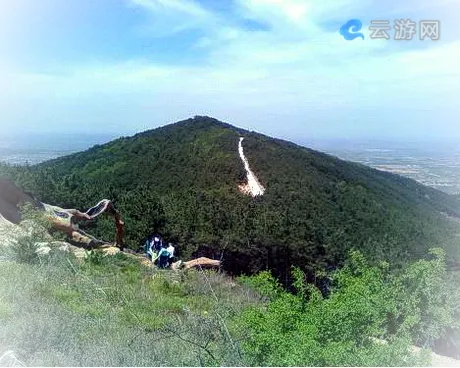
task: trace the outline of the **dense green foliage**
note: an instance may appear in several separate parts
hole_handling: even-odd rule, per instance
[[[294,270],[297,295],[285,292],[269,274],[263,273],[256,277],[248,278],[246,282],[253,285],[270,299],[269,305],[250,308],[243,313],[244,328],[248,336],[243,343],[244,352],[251,358],[250,365],[267,366],[375,366],[391,366],[423,364],[422,360],[408,353],[408,345],[415,342],[422,346],[430,347],[434,341],[445,335],[449,327],[458,328],[460,295],[448,282],[448,276],[445,270],[444,253],[441,249],[434,249],[432,260],[421,260],[410,265],[402,275],[396,276],[389,273],[388,263],[377,267],[369,266],[361,253],[353,252],[347,265],[332,275],[333,289],[329,297],[325,299],[318,288],[305,282],[304,275],[298,268]]]
[[[205,117],[199,117],[92,148],[86,151],[30,167],[0,166],[0,172],[43,201],[65,207],[87,208],[103,198],[112,198],[125,219],[128,246],[137,249],[148,234],[156,230],[178,244],[182,259],[195,254],[223,258],[226,270],[236,273],[254,273],[268,269],[278,276],[277,282],[268,271],[242,278],[243,284],[220,273],[193,271],[186,274],[147,269],[123,255],[108,258],[97,252],[90,252],[82,265],[70,255],[54,250],[47,256],[36,255],[36,241],[46,239],[38,230],[20,238],[16,248],[0,249],[0,343],[18,353],[30,365],[369,365],[400,365],[425,364],[425,358],[409,353],[410,344],[439,348],[451,336],[452,347],[458,348],[460,299],[451,273],[446,273],[445,250],[451,259],[458,256],[455,240],[459,225],[448,218],[459,216],[459,199],[426,187],[411,180],[344,161],[297,145],[233,127]],[[239,136],[244,136],[244,149],[251,166],[267,190],[264,196],[254,199],[239,192],[237,187],[246,177],[237,149]],[[106,239],[114,238],[113,220],[101,218],[87,230]],[[432,246],[442,247],[431,252],[431,258],[421,260]],[[292,293],[282,289],[280,285],[292,284]],[[28,212],[32,219],[38,221],[36,213]],[[339,270],[326,272],[328,266]]]
[[[0,170],[42,201],[66,207],[87,208],[103,198],[113,199],[126,221],[127,246],[137,250],[149,233],[157,231],[178,243],[182,258],[187,258],[193,254],[220,257],[223,251],[225,268],[234,273],[251,273],[266,269],[273,270],[286,281],[292,264],[311,272],[329,266],[336,267],[342,263],[349,249],[356,248],[372,259],[383,259],[403,263],[425,252],[431,246],[442,246],[455,256],[456,248],[451,243],[459,225],[451,223],[440,212],[455,216],[459,214],[459,202],[455,198],[402,177],[338,159],[294,144],[239,129],[206,117],[196,118],[117,140],[88,150],[31,167],[13,168],[3,166]],[[239,136],[244,136],[244,150],[252,168],[267,189],[265,196],[254,199],[239,192],[237,186],[246,176],[237,149]],[[109,240],[115,235],[111,219],[101,219],[88,231]]]
[[[21,241],[14,252],[0,245],[0,342],[4,349],[13,350],[18,358],[28,366],[213,366],[294,365],[338,366],[349,365],[370,366],[427,365],[428,355],[411,353],[411,344],[431,346],[431,342],[445,334],[447,326],[458,327],[458,313],[459,293],[449,282],[445,269],[444,252],[439,249],[433,251],[431,259],[415,261],[402,273],[397,276],[391,274],[389,265],[370,266],[360,252],[353,252],[344,268],[329,275],[332,281],[332,293],[324,298],[315,286],[306,282],[304,273],[298,269],[293,269],[296,294],[287,293],[268,272],[235,280],[221,273],[200,270],[183,273],[146,268],[124,255],[105,256],[97,251],[89,252],[85,261],[77,261],[71,254],[54,249],[37,262],[22,256],[14,258],[24,246]],[[32,244],[37,234],[33,233],[28,240]]]

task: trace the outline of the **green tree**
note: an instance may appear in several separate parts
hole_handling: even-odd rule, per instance
[[[296,295],[278,290],[277,282],[263,274],[245,281],[256,287],[270,299],[264,308],[253,308],[245,312],[239,321],[241,328],[247,331],[248,338],[243,342],[243,349],[251,364],[274,366],[390,366],[426,364],[423,356],[410,353],[410,345],[423,343],[423,339],[438,338],[451,326],[458,313],[457,305],[448,290],[452,293],[452,288],[447,288],[443,254],[439,249],[434,249],[434,259],[415,262],[403,274],[395,276],[390,273],[388,263],[383,263],[379,266],[370,266],[361,252],[353,251],[344,267],[331,275],[333,282],[328,296],[324,297],[314,285],[307,283],[305,275],[298,269],[293,269],[294,285],[297,291]]]

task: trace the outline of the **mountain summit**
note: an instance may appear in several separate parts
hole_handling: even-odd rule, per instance
[[[239,273],[271,269],[284,276],[293,264],[312,270],[328,266],[337,266],[345,259],[349,249],[358,248],[372,258],[403,262],[435,245],[443,245],[456,257],[451,244],[456,225],[443,214],[458,216],[460,207],[457,199],[409,179],[349,162],[288,142],[238,128],[209,117],[196,117],[96,146],[86,151],[63,157],[32,167],[27,180],[22,180],[22,185],[43,201],[66,207],[86,208],[102,197],[113,199],[126,220],[127,245],[137,249],[151,232],[157,231],[178,244],[184,256],[199,255],[222,257],[227,270]],[[93,231],[101,237],[112,236],[112,225],[102,220]]]

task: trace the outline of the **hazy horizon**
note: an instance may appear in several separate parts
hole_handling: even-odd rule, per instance
[[[427,140],[460,139],[460,126],[457,122],[460,110],[455,98],[460,94],[460,72],[456,64],[460,56],[460,32],[457,26],[458,1],[407,0],[399,3],[373,0],[221,0],[103,0],[97,1],[15,0],[2,8],[0,15],[0,80],[5,87],[0,93],[0,124],[3,132],[113,133],[127,135],[182,120],[195,115],[208,115],[240,127],[291,140],[308,138],[385,139]],[[368,32],[369,24],[374,19],[436,20],[440,20],[440,40],[420,40],[416,34],[413,40],[371,39]],[[346,40],[337,32],[346,21],[354,18],[362,20],[365,39]]]
[[[103,144],[122,137],[130,137],[136,134],[164,126],[164,124],[144,130],[136,130],[121,132],[100,132],[92,133],[91,131],[81,132],[61,132],[57,131],[43,132],[0,132],[0,149],[4,148],[23,149],[52,149],[61,148],[67,150],[74,150],[85,149],[97,144]],[[257,129],[247,129],[278,139],[287,140],[302,146],[313,148],[317,147],[324,148],[334,148],[336,145],[343,148],[349,148],[362,146],[379,148],[378,146],[385,148],[394,147],[401,148],[420,147],[425,144],[430,145],[437,149],[447,150],[460,149],[460,144],[457,138],[453,137],[435,137],[420,139],[413,139],[402,137],[352,137],[302,136],[298,132],[281,134],[277,134]],[[229,123],[235,127],[246,129],[248,128]]]

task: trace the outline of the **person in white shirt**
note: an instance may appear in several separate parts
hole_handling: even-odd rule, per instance
[[[173,245],[171,244],[173,243],[169,243],[167,248],[166,249],[169,253],[170,254],[169,259],[170,257],[170,262],[169,262],[170,264],[174,256],[175,249]]]

